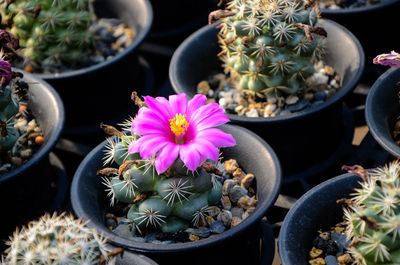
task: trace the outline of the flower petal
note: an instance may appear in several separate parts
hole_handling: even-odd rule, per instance
[[[175,117],[175,114],[182,114],[182,115],[186,114],[187,103],[187,99],[186,94],[182,93],[181,94],[173,95],[169,96],[169,101],[171,108],[173,116]]]
[[[208,116],[205,117],[195,124],[198,131],[209,128],[218,126],[226,123],[230,121],[228,117],[223,113],[215,113],[215,114]]]
[[[145,96],[143,97],[148,107],[157,115],[164,120],[166,120],[170,119],[173,114],[169,103],[165,98],[161,97],[154,98],[150,96]]]
[[[140,155],[142,159],[146,159],[154,155],[155,154],[166,145],[170,142],[169,140],[162,136],[158,136],[148,135],[150,136],[145,136],[140,139],[146,138],[144,139],[146,140],[142,140],[140,148]]]
[[[207,97],[204,95],[200,94],[196,94],[188,103],[187,109],[186,112],[189,119],[190,119],[192,113],[205,104],[207,100]]]
[[[212,144],[212,143],[205,139],[196,139],[196,140],[193,144],[192,142],[193,148],[194,148],[198,151],[201,156],[202,160],[210,159],[216,162],[218,161],[219,153],[219,151],[217,147]]]
[[[184,163],[187,168],[192,171],[195,171],[202,161],[201,162],[201,157],[199,153],[196,149],[194,144],[190,143],[189,144],[185,144],[181,146],[180,153],[180,158]]]
[[[167,170],[172,164],[175,161],[179,154],[180,148],[180,146],[176,144],[168,143],[168,144],[164,146],[158,154],[156,158],[155,165],[158,174],[161,174]]]
[[[236,145],[236,142],[232,135],[226,133],[219,129],[215,128],[210,128],[199,131],[196,136],[198,140],[202,138],[205,139],[209,141],[217,147],[228,147]]]

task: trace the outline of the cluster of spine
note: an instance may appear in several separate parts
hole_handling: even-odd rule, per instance
[[[103,264],[113,264],[114,259],[110,257],[109,252],[106,247],[106,240],[100,236],[92,229],[85,227],[85,223],[80,220],[76,220],[72,216],[58,215],[54,214],[53,216],[46,214],[37,221],[33,221],[19,231],[15,231],[9,243],[9,247],[6,251],[1,264],[8,265],[20,265],[35,264],[39,265],[76,264],[98,265]]]
[[[301,94],[306,88],[305,80],[314,73],[313,63],[323,54],[324,40],[321,35],[326,36],[326,32],[322,28],[316,27],[318,21],[319,11],[317,6],[311,1],[289,0],[232,0],[227,2],[227,9],[216,11],[210,14],[210,22],[217,19],[221,20],[221,29],[218,36],[222,50],[219,55],[224,63],[225,71],[230,74],[240,89],[249,90],[263,93],[267,96],[279,96],[291,94]]]
[[[0,5],[1,23],[20,40],[21,52],[27,59],[25,63],[35,69],[56,69],[63,65],[75,65],[81,62],[89,47],[92,47],[93,37],[93,33],[90,29],[93,19],[93,12],[90,11],[89,4],[89,0],[0,0]]]
[[[352,240],[348,250],[355,260],[355,264],[366,265],[389,264],[400,264],[400,182],[399,173],[400,165],[399,160],[391,163],[383,168],[376,169],[367,175],[361,183],[361,187],[355,190],[350,204],[344,210],[347,227],[346,233],[348,238]]]
[[[16,98],[14,97],[11,86],[14,84],[10,83],[4,90],[0,89],[0,148],[0,152],[5,152],[9,150],[14,146],[17,141],[19,137],[19,133],[17,131],[14,127],[14,119],[15,115],[19,112],[19,104]]]
[[[114,162],[119,165],[119,169],[105,168],[99,172],[108,176],[103,178],[103,182],[107,187],[108,194],[111,198],[111,206],[115,200],[131,204],[127,216],[140,230],[152,228],[160,229],[164,232],[175,232],[186,229],[191,222],[195,226],[204,221],[208,213],[208,206],[218,203],[222,196],[222,186],[211,173],[200,167],[194,172],[189,171],[179,157],[165,174],[158,175],[154,168],[155,157],[144,160],[141,159],[139,154],[128,154],[128,148],[132,141],[137,140],[138,136],[122,134],[119,138],[115,136],[108,138],[107,153],[105,160],[105,164]],[[128,121],[126,128],[129,132],[131,127]]]

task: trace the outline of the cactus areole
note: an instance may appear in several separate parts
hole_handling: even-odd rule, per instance
[[[319,12],[318,7],[311,1],[273,0],[231,0],[226,3],[226,9],[212,12],[209,17],[209,24],[221,19],[220,30],[218,37],[222,50],[218,55],[223,62],[223,66],[233,79],[237,88],[262,93],[267,96],[282,96],[294,94],[302,94],[306,89],[306,79],[314,74],[314,63],[320,59],[324,49],[324,38],[327,34],[323,28],[317,27]]]
[[[175,232],[186,229],[191,221],[195,226],[200,221],[204,221],[209,205],[213,205],[220,201],[222,194],[222,186],[213,173],[217,171],[216,164],[219,158],[219,148],[234,146],[236,143],[233,136],[213,127],[227,123],[229,120],[219,105],[215,103],[206,104],[207,98],[203,95],[196,95],[188,102],[185,94],[171,95],[168,100],[162,97],[155,98],[148,96],[144,97],[144,102],[136,98],[136,102],[141,106],[136,117],[124,124],[125,133],[121,133],[111,126],[106,127],[105,131],[116,136],[110,138],[105,163],[116,162],[120,169],[106,168],[99,172],[104,175],[103,182],[107,187],[108,194],[111,198],[111,205],[115,200],[131,204],[127,217],[132,220],[139,229],[155,228],[160,229],[164,232]]]

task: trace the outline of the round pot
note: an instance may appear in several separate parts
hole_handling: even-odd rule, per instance
[[[395,142],[393,138],[393,129],[396,121],[400,114],[400,103],[398,94],[400,90],[400,88],[397,84],[400,80],[400,69],[393,68],[388,70],[377,79],[371,88],[366,100],[365,109],[365,116],[368,127],[375,140],[387,151],[396,157],[400,157],[400,147]]]
[[[321,9],[322,17],[334,20],[347,28],[358,38],[365,51],[367,60],[367,64],[372,65],[372,59],[377,55],[385,52],[389,52],[399,46],[399,42],[393,32],[393,28],[387,25],[396,25],[398,21],[397,17],[400,6],[400,0],[384,0],[379,3],[372,5],[360,7],[344,9]]]
[[[124,251],[122,257],[120,256],[118,256],[116,261],[116,265],[133,265],[131,264],[138,265],[156,265],[158,264],[149,258],[143,255],[131,252],[132,251]]]
[[[104,142],[95,148],[83,161],[77,170],[74,177],[71,190],[71,200],[73,209],[77,216],[88,218],[90,221],[88,225],[94,227],[108,238],[110,243],[125,249],[143,253],[160,263],[170,260],[177,264],[187,264],[189,259],[191,264],[219,264],[223,262],[237,264],[256,264],[259,260],[260,234],[261,236],[260,220],[274,203],[279,193],[281,182],[281,172],[278,160],[271,147],[255,134],[241,127],[228,125],[224,125],[219,127],[226,132],[232,134],[238,144],[234,147],[222,149],[224,159],[235,158],[245,171],[253,173],[256,177],[258,203],[256,209],[250,216],[237,226],[222,233],[199,241],[163,245],[137,242],[114,234],[105,226],[104,218],[105,212],[105,204],[109,204],[104,195],[104,187],[96,173],[101,168],[104,148]],[[192,257],[202,257],[195,259]]]
[[[278,240],[278,248],[280,259],[282,265],[303,265],[308,264],[309,251],[311,250],[313,240],[318,234],[318,230],[328,230],[339,222],[343,221],[343,215],[342,206],[336,203],[336,200],[347,197],[353,192],[353,189],[358,187],[358,183],[362,179],[355,175],[347,173],[324,182],[310,190],[301,197],[290,210],[286,216],[281,227]]]
[[[311,165],[315,165],[321,163],[340,146],[345,133],[342,109],[342,102],[345,96],[354,89],[363,72],[364,62],[364,53],[357,39],[344,27],[332,21],[326,20],[321,20],[321,25],[328,33],[325,62],[335,68],[341,77],[342,88],[323,104],[307,110],[289,115],[266,118],[252,118],[231,114],[227,114],[232,123],[248,128],[262,137],[269,143],[277,154],[283,166],[284,177],[296,174],[307,169]],[[177,93],[185,93],[190,97],[196,94],[196,87],[199,82],[207,79],[211,75],[222,71],[221,62],[216,56],[220,50],[217,40],[218,29],[213,25],[208,25],[193,34],[181,44],[174,54],[170,64],[169,74],[172,86]]]
[[[63,104],[60,98],[54,89],[46,82],[28,73],[24,73],[24,81],[31,84],[29,86],[30,108],[39,125],[43,131],[45,141],[39,150],[28,160],[19,167],[5,174],[0,176],[0,190],[1,212],[7,215],[2,217],[0,232],[0,238],[4,238],[15,229],[15,226],[25,223],[50,208],[52,203],[55,198],[51,198],[50,191],[54,172],[49,170],[50,166],[48,155],[58,140],[62,131],[65,117]]]
[[[148,84],[146,70],[138,60],[136,51],[150,30],[153,16],[151,6],[148,0],[97,0],[93,2],[98,18],[110,18],[115,17],[119,18],[130,28],[136,33],[134,41],[122,52],[112,58],[101,63],[97,64],[81,69],[65,72],[53,74],[34,74],[37,76],[49,82],[57,91],[65,103],[67,111],[66,130],[72,134],[84,134],[93,133],[93,131],[99,131],[99,123],[102,121],[106,122],[119,115],[117,113],[126,113],[126,110],[134,104],[129,100],[132,90],[136,90],[139,92]]]

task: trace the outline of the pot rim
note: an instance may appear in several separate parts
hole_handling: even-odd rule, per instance
[[[354,89],[362,75],[365,65],[365,55],[362,46],[356,37],[347,29],[343,26],[329,19],[320,19],[320,23],[334,26],[344,32],[355,45],[357,49],[360,60],[359,66],[357,67],[357,71],[353,79],[352,79],[329,99],[322,104],[305,111],[294,113],[283,116],[269,117],[268,118],[260,117],[253,118],[226,113],[230,120],[239,123],[255,124],[272,123],[282,123],[302,119],[316,114],[334,105]],[[170,63],[169,72],[169,78],[173,88],[176,93],[185,93],[186,89],[181,87],[177,81],[180,57],[182,51],[187,49],[192,43],[197,42],[201,39],[201,36],[212,30],[214,30],[215,24],[204,26],[189,36],[175,51]]]
[[[390,78],[390,76],[400,72],[400,68],[390,68],[383,73],[375,82],[371,88],[368,94],[365,105],[365,116],[366,122],[370,131],[374,138],[378,143],[380,145],[387,151],[396,157],[400,157],[400,148],[395,142],[393,138],[389,139],[383,134],[381,130],[378,129],[377,123],[374,116],[376,110],[374,111],[377,107],[375,100],[378,93],[382,93],[382,83],[385,79]]]
[[[399,0],[384,0],[377,4],[353,8],[339,9],[321,9],[322,16],[326,15],[330,16],[334,15],[341,16],[348,16],[357,15],[362,13],[375,12],[400,2]]]
[[[282,173],[280,164],[278,158],[271,147],[262,139],[257,135],[245,128],[235,125],[226,125],[219,126],[220,129],[228,128],[231,132],[236,130],[239,133],[245,133],[264,146],[264,148],[268,151],[268,155],[273,162],[276,177],[275,181],[275,185],[272,189],[268,197],[262,204],[258,204],[255,211],[247,218],[237,226],[226,231],[220,234],[217,234],[210,238],[206,238],[198,241],[161,245],[163,244],[141,243],[126,239],[115,234],[110,231],[102,230],[103,235],[107,237],[112,244],[120,246],[132,251],[148,253],[169,253],[194,250],[215,245],[229,239],[242,232],[248,227],[254,225],[263,218],[266,213],[276,200],[279,194],[282,180]],[[82,217],[89,218],[86,214],[79,199],[78,186],[79,179],[82,178],[84,168],[92,159],[92,157],[102,150],[105,142],[104,141],[91,151],[80,164],[74,176],[71,188],[71,197],[72,207],[77,216]],[[93,222],[89,221],[88,226],[99,228]]]
[[[336,183],[346,179],[357,177],[357,176],[351,173],[345,173],[340,175],[333,178],[327,180],[319,184],[311,189],[301,196],[291,208],[285,217],[281,227],[280,231],[288,231],[289,226],[293,220],[293,217],[297,212],[300,206],[306,202],[307,202],[316,194],[322,189],[325,189],[326,187],[336,185]],[[278,239],[278,251],[286,248],[285,245],[289,242],[286,240],[284,240],[284,233],[280,232]],[[290,264],[290,260],[288,260],[287,255],[279,255],[282,264]],[[360,177],[360,181],[362,180]]]
[[[56,108],[55,110],[50,110],[57,113],[57,122],[52,133],[52,137],[45,142],[45,143],[33,156],[20,166],[1,176],[0,177],[0,184],[16,176],[20,175],[43,159],[49,153],[60,137],[62,131],[64,126],[65,120],[65,112],[63,103],[60,97],[53,87],[43,80],[32,74],[21,71],[23,70],[13,68],[13,69],[23,73],[25,81],[26,80],[34,81],[39,83],[38,86],[42,90],[46,90],[52,99]],[[44,106],[42,104],[41,108],[47,108],[48,105]]]
[[[133,42],[121,52],[118,53],[110,59],[104,61],[87,67],[65,72],[45,74],[41,73],[32,73],[38,77],[48,81],[61,80],[74,77],[78,77],[90,74],[94,72],[99,71],[106,68],[111,66],[125,57],[134,51],[143,41],[147,35],[151,28],[153,19],[153,12],[152,7],[149,0],[136,0],[142,2],[145,8],[144,12],[147,13],[146,17],[145,26],[141,29],[139,34],[135,36]]]

